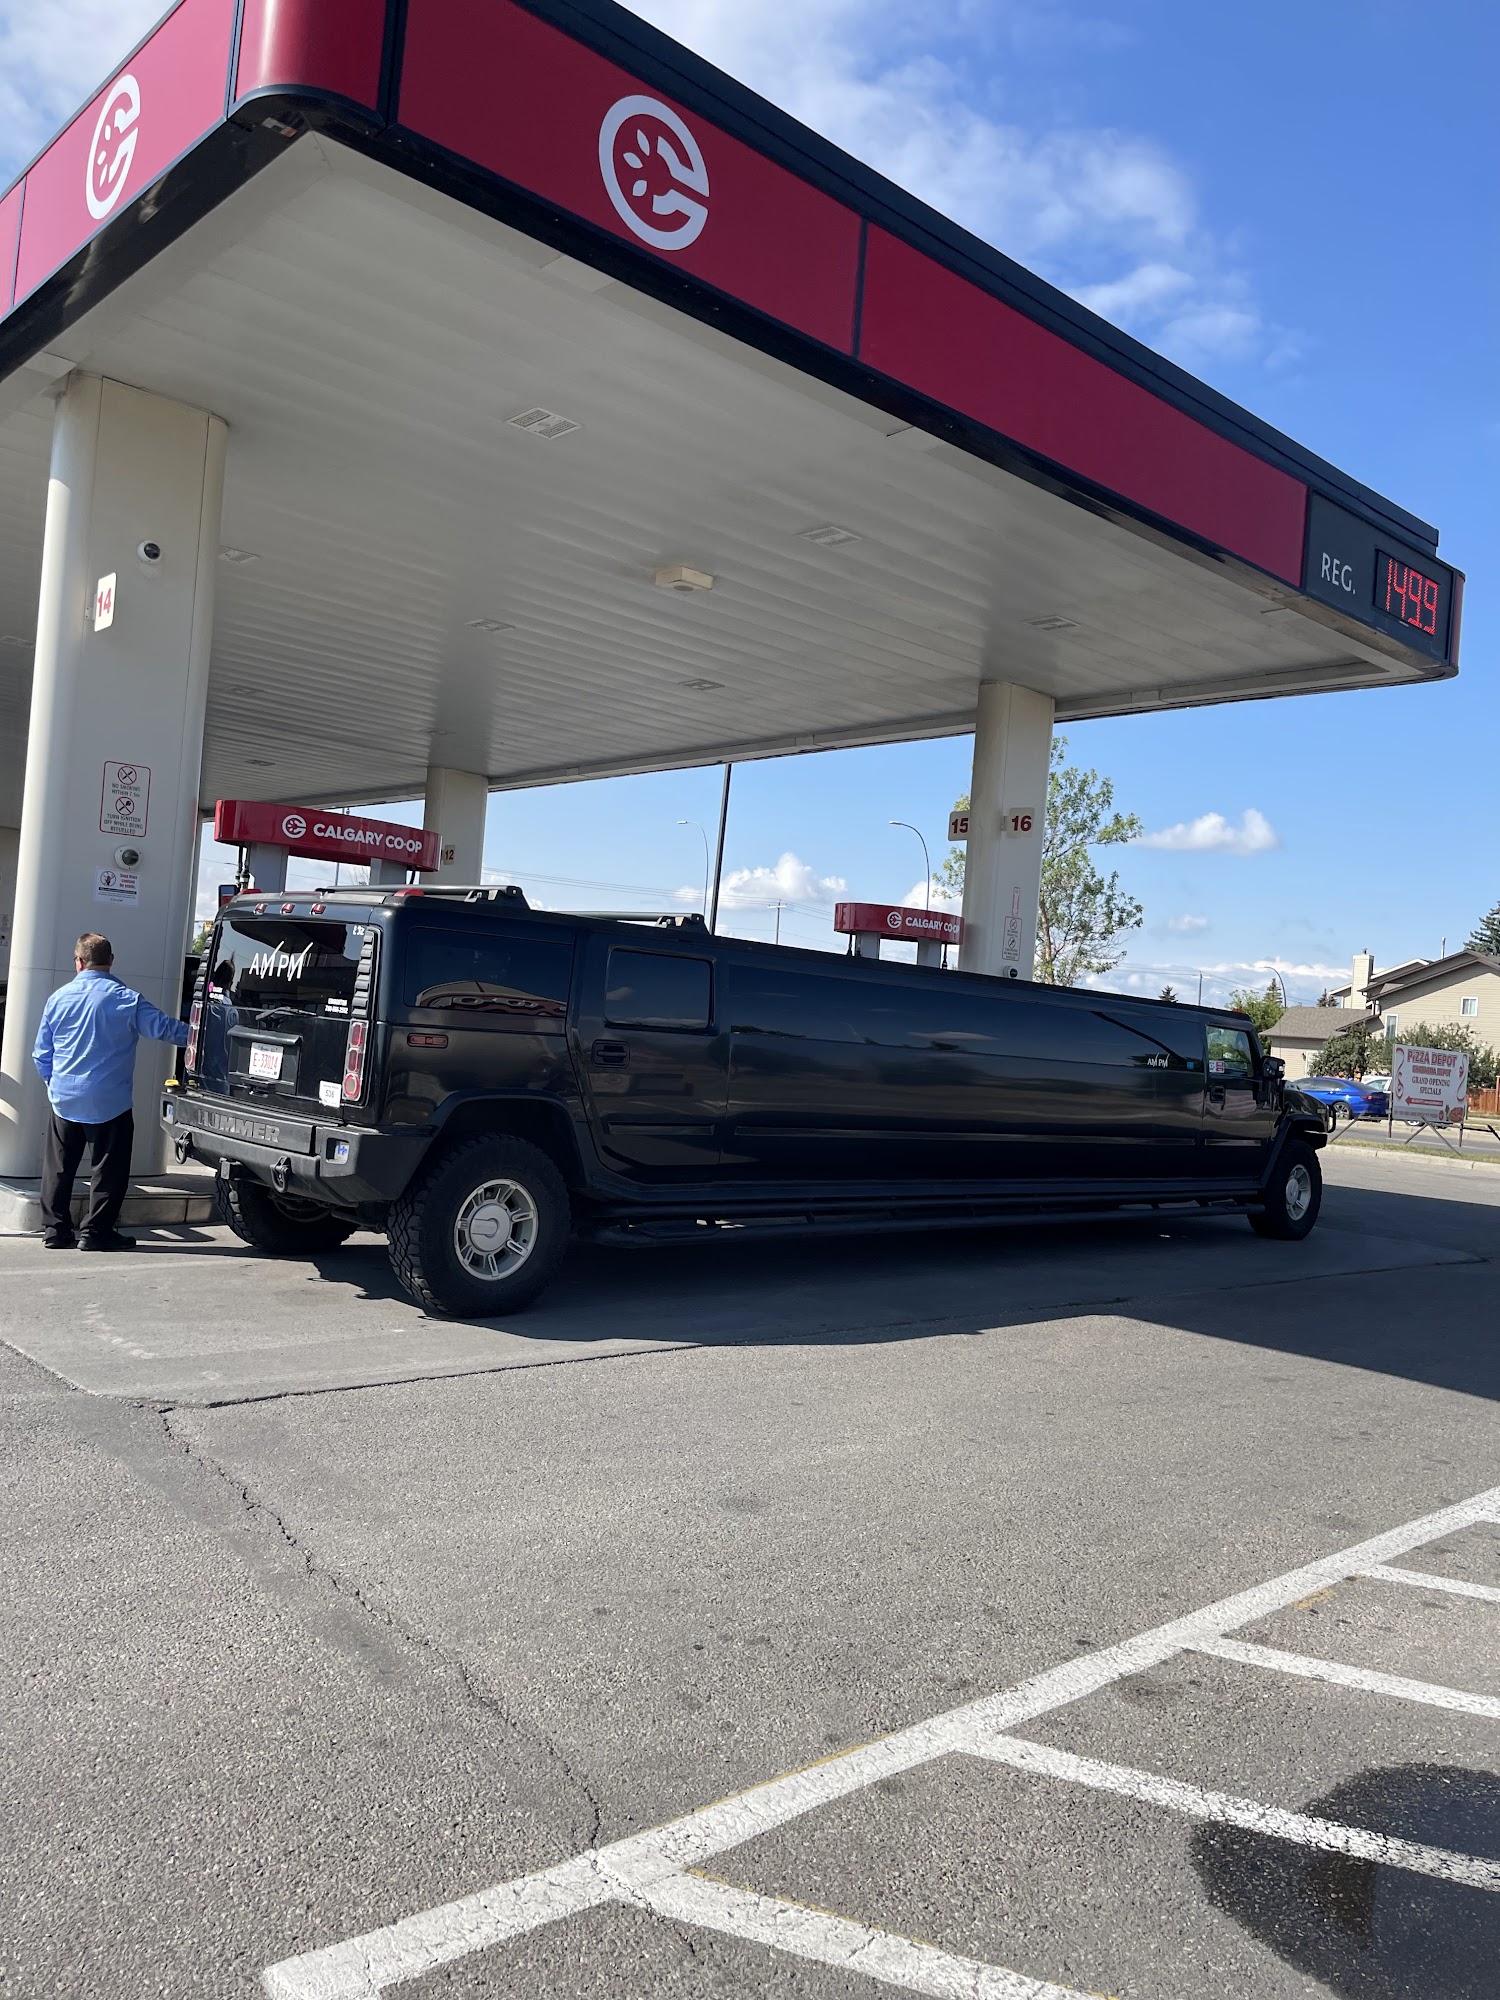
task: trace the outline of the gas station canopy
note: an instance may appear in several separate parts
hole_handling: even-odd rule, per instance
[[[607,0],[182,0],[0,203],[0,823],[17,823],[52,431],[48,388],[75,367],[218,414],[230,428],[200,797],[351,802],[419,793],[429,766],[457,766],[501,786],[969,730],[982,680],[1014,681],[1051,698],[1059,719],[1446,677],[1456,671],[1461,578],[1436,558],[1437,532],[1282,436],[825,143]],[[120,617],[152,579],[134,547],[118,561]]]

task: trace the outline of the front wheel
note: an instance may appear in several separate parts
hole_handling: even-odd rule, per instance
[[[1292,1140],[1284,1149],[1266,1189],[1264,1210],[1249,1215],[1250,1226],[1258,1235],[1281,1240],[1301,1240],[1310,1233],[1318,1218],[1322,1196],[1321,1167],[1314,1149],[1303,1140]]]
[[[564,1255],[571,1228],[569,1199],[561,1175],[548,1155],[522,1139],[497,1135],[470,1139],[441,1154],[394,1205],[388,1220],[388,1247],[393,1270],[405,1290],[427,1310],[459,1317],[489,1316],[518,1309],[536,1297],[550,1280]]]
[[[356,1225],[339,1217],[323,1205],[294,1195],[283,1195],[251,1179],[215,1180],[215,1199],[218,1216],[240,1239],[256,1248],[277,1255],[313,1255],[340,1247]]]

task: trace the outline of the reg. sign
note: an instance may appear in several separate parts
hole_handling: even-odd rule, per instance
[[[1396,1120],[1411,1123],[1449,1124],[1462,1122],[1466,1111],[1469,1057],[1466,1053],[1397,1044],[1394,1048],[1391,1091],[1391,1116]]]

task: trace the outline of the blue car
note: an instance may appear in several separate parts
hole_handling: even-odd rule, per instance
[[[1388,1117],[1390,1102],[1387,1090],[1372,1088],[1361,1082],[1339,1077],[1320,1076],[1296,1079],[1292,1087],[1326,1106],[1336,1120],[1340,1117],[1382,1119]]]

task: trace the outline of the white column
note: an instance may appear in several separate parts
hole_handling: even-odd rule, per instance
[[[0,826],[0,985],[8,978],[11,935],[13,926],[19,835],[19,828]]]
[[[979,685],[963,907],[965,935],[960,951],[961,969],[1030,980],[1033,974],[1054,709],[1053,698],[1013,683],[985,682]],[[1019,823],[1029,814],[1029,830]]]
[[[180,1013],[185,930],[195,891],[199,819],[198,801],[226,436],[223,420],[113,382],[74,373],[59,398],[55,417],[44,543],[5,1035],[0,1062],[0,1172],[26,1177],[39,1173],[46,1097],[30,1059],[36,1028],[47,994],[74,975],[73,941],[87,929],[112,939],[119,976],[169,1013]],[[150,1169],[164,1158],[155,1102],[173,1053],[163,1044],[144,1043],[136,1067],[137,1166]],[[117,802],[103,795],[106,764],[123,764],[135,772],[134,801],[145,830],[126,834],[107,826]],[[101,887],[99,871],[116,869],[119,848],[139,849],[134,890]],[[112,573],[117,577],[112,625],[95,631],[91,608],[97,579]],[[147,543],[159,552],[154,561],[137,553]]]
[[[423,878],[429,881],[477,885],[481,880],[488,795],[488,781],[484,774],[433,765],[428,769],[424,809],[424,826],[438,831],[442,856],[439,868]]]
[[[277,893],[285,889],[288,866],[288,854],[286,848],[263,842],[253,842],[248,845],[246,860],[252,884],[256,889]]]

